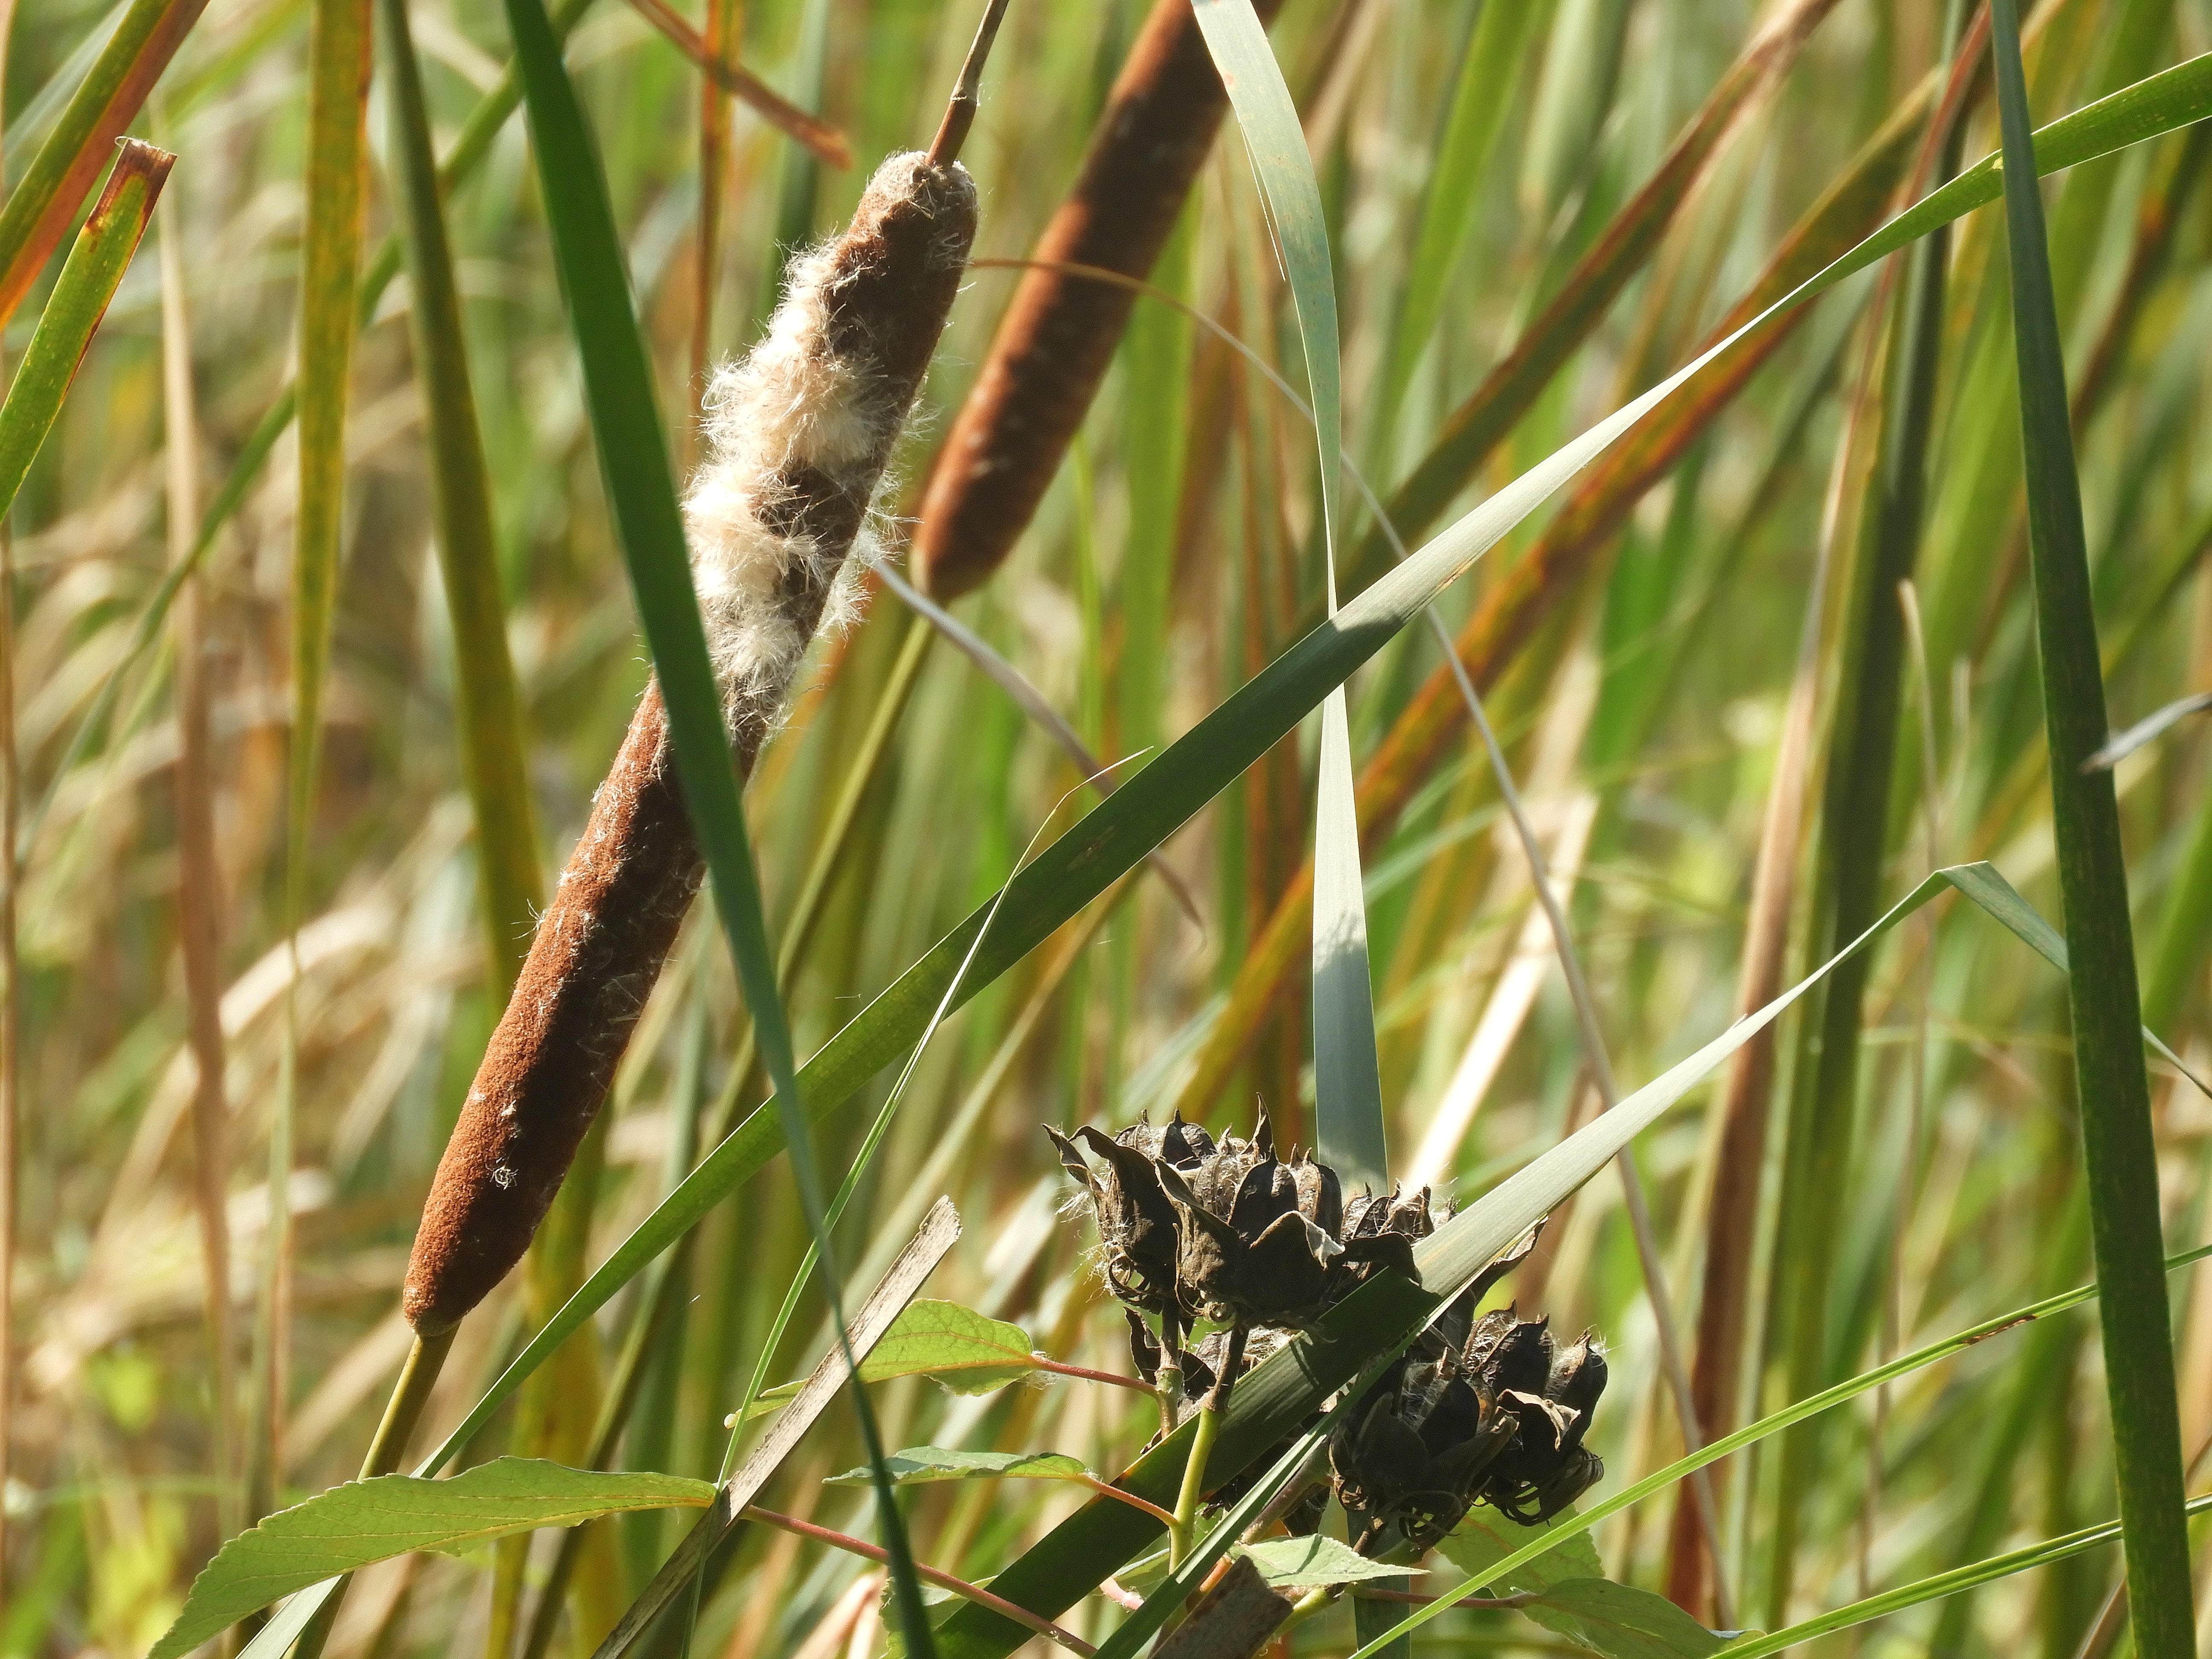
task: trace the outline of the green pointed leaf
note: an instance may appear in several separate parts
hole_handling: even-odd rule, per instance
[[[1577,1579],[1604,1577],[1604,1569],[1589,1532],[1578,1529],[1549,1553],[1519,1565],[1504,1579],[1493,1576],[1492,1569],[1528,1541],[1529,1529],[1510,1520],[1492,1506],[1479,1504],[1438,1546],[1439,1552],[1466,1572],[1470,1583],[1486,1586],[1492,1595],[1547,1591],[1556,1584]],[[1571,1510],[1554,1519],[1554,1528],[1565,1528],[1574,1517]]]
[[[237,1621],[295,1590],[394,1556],[420,1551],[455,1554],[509,1534],[574,1524],[606,1514],[707,1505],[714,1491],[708,1482],[658,1474],[593,1472],[538,1460],[502,1457],[445,1480],[392,1474],[335,1486],[299,1505],[276,1512],[226,1544],[195,1581],[182,1613],[152,1650],[151,1659],[176,1659]]]
[[[1018,1326],[993,1319],[957,1304],[925,1299],[911,1304],[859,1370],[862,1381],[872,1382],[918,1375],[928,1376],[955,1394],[980,1395],[995,1391],[1039,1370],[1029,1334]],[[802,1386],[794,1381],[763,1390],[745,1413],[748,1421],[781,1409]]]
[[[1316,1142],[1349,1188],[1381,1191],[1389,1185],[1384,1115],[1381,1097],[1358,834],[1345,695],[1340,684],[1324,698],[1316,805],[1312,982]],[[1327,609],[1336,611],[1335,532],[1338,526],[1341,434],[1340,340],[1330,252],[1319,185],[1297,112],[1263,27],[1248,0],[1194,0],[1194,15],[1226,88],[1261,191],[1290,284],[1306,362],[1319,454]]]
[[[1272,1588],[1312,1588],[1403,1577],[1405,1566],[1380,1563],[1361,1555],[1342,1541],[1317,1534],[1312,1535],[1268,1540],[1245,1547],[1237,1553],[1252,1562],[1265,1583]]]
[[[884,1463],[895,1486],[916,1485],[977,1479],[1028,1479],[1082,1482],[1091,1475],[1080,1460],[1059,1453],[974,1452],[921,1446],[887,1455]],[[870,1468],[864,1467],[828,1478],[824,1484],[837,1486],[867,1486],[873,1478]]]
[[[872,1382],[915,1375],[927,1375],[957,1394],[990,1393],[1036,1370],[1029,1334],[1020,1328],[949,1301],[920,1300],[909,1305],[860,1369],[863,1379]]]
[[[1702,1659],[1723,1649],[1725,1640],[1659,1594],[1600,1577],[1582,1577],[1559,1582],[1521,1611],[1533,1621],[1581,1647],[1613,1659]]]

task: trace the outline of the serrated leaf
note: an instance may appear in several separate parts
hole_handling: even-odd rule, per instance
[[[1319,1534],[1270,1540],[1248,1546],[1240,1553],[1250,1560],[1270,1588],[1310,1588],[1357,1583],[1365,1580],[1403,1577],[1405,1566],[1383,1564],[1362,1556],[1346,1544]]]
[[[226,1543],[194,1583],[183,1612],[154,1649],[149,1659],[174,1659],[268,1604],[317,1582],[398,1555],[425,1550],[453,1554],[509,1534],[574,1524],[608,1514],[708,1504],[715,1489],[708,1482],[659,1474],[592,1472],[539,1460],[502,1457],[445,1480],[394,1474],[335,1486],[300,1504],[277,1512]]]
[[[884,1462],[894,1485],[911,1485],[973,1479],[1027,1479],[1083,1481],[1091,1474],[1080,1460],[1059,1453],[974,1452],[921,1446],[888,1455]],[[865,1467],[828,1478],[825,1484],[841,1486],[866,1486],[872,1479],[872,1471]]]
[[[1515,1568],[1502,1580],[1487,1576],[1488,1570],[1528,1542],[1531,1532],[1488,1505],[1478,1505],[1439,1543],[1438,1550],[1474,1581],[1492,1587],[1493,1593],[1547,1592],[1558,1584],[1581,1579],[1605,1577],[1604,1567],[1587,1530],[1554,1547],[1550,1553]],[[1574,1517],[1571,1510],[1558,1517],[1553,1524],[1565,1527]]]
[[[870,1382],[926,1374],[956,1393],[973,1395],[989,1392],[1020,1379],[1036,1369],[1030,1337],[1022,1328],[948,1301],[922,1300],[910,1304],[861,1369],[862,1377]]]
[[[910,1304],[859,1371],[864,1382],[875,1382],[917,1375],[927,1375],[956,1394],[983,1395],[1018,1381],[1038,1370],[1028,1334],[1019,1327],[948,1301],[921,1300]],[[780,1410],[798,1391],[795,1381],[763,1390],[746,1413],[748,1420]]]
[[[1658,1594],[1601,1577],[1564,1579],[1521,1610],[1528,1618],[1576,1644],[1613,1659],[1703,1659],[1724,1647],[1724,1639]]]

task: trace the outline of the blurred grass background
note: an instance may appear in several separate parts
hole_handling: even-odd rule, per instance
[[[220,890],[233,1289],[240,1331],[252,1325],[266,1228],[264,1179],[292,969],[283,931],[291,539],[298,505],[290,438],[210,553],[200,619],[213,738],[216,870],[180,860],[172,777],[179,747],[173,632],[134,653],[134,629],[168,562],[162,260],[141,255],[11,520],[18,743],[27,832],[16,945],[22,966],[16,1407],[0,1651],[142,1651],[222,1534],[240,1471],[218,1467],[188,1109],[194,1087],[179,945],[179,883]],[[1954,238],[1920,551],[1887,821],[1817,822],[1822,749],[1851,668],[1848,597],[1881,423],[1867,371],[1894,325],[1862,278],[1822,302],[1522,642],[1491,702],[1563,882],[1619,1070],[1640,1081],[1726,1023],[1735,1000],[1762,830],[1776,789],[1807,792],[1794,864],[1796,963],[1816,931],[1814,868],[1821,845],[1875,860],[1887,896],[1935,865],[1985,857],[2057,915],[2026,558],[2002,222],[1994,210]],[[457,738],[453,635],[433,561],[428,470],[402,280],[386,293],[355,358],[336,644],[298,944],[294,1315],[288,1416],[273,1443],[282,1499],[350,1474],[407,1334],[393,1308],[416,1210],[495,1014]],[[1441,422],[1559,288],[1740,51],[1757,19],[1747,0],[1486,0],[1527,5],[1517,32],[1471,0],[1291,0],[1273,37],[1304,113],[1336,238],[1350,453],[1379,492],[1427,453]],[[927,1054],[842,1243],[860,1280],[948,1192],[967,1231],[930,1291],[1019,1322],[1043,1348],[1081,1364],[1125,1368],[1041,1124],[1130,1121],[1176,1097],[1249,944],[1306,853],[1312,774],[1287,744],[1165,850],[1200,900],[1199,927],[1144,873],[958,1014]],[[1311,447],[1295,410],[1172,309],[1146,301],[1075,449],[1015,557],[962,611],[1110,761],[1184,730],[1288,641],[1316,599]],[[1838,1227],[1817,1249],[1820,1306],[1753,1297],[1741,1401],[1779,1404],[1793,1322],[1818,1328],[1819,1381],[2089,1274],[2061,979],[1976,912],[1906,927],[1875,962],[1852,1114],[1856,1127],[1832,1170]],[[2206,441],[2212,211],[2182,132],[2077,171],[2050,187],[2109,697],[2117,725],[2212,683]],[[553,868],[586,812],[646,674],[518,117],[449,202],[538,822]],[[1571,1007],[1470,728],[1367,858],[1384,1097],[1399,1161],[1477,1192],[1593,1108]],[[1890,1389],[1821,1438],[1784,1575],[1800,1614],[2002,1547],[2105,1517],[2112,1486],[2097,1344],[2078,1313]],[[292,372],[303,198],[307,9],[299,0],[212,0],[136,128],[179,155],[155,240],[173,238],[199,424],[190,461],[204,500]],[[1705,170],[1640,272],[1463,498],[1502,482],[1690,355],[1941,51],[1939,8],[1843,0]],[[787,992],[803,1054],[1009,874],[1079,779],[1060,750],[963,657],[931,647]],[[746,346],[793,249],[836,229],[867,167],[927,140],[967,44],[974,8],[939,0],[708,0],[749,69],[843,131],[860,166],[826,167],[732,105],[710,245],[705,337],[716,357]],[[598,131],[665,409],[687,462],[696,374],[702,75],[623,0],[597,0],[567,53]],[[642,1215],[696,1152],[744,1036],[726,960],[696,915],[561,1208],[570,1280]],[[659,1346],[620,1460],[706,1476],[806,1235],[780,1170],[754,1182],[703,1230],[681,1316]],[[986,261],[1027,252],[1068,180],[1144,6],[1016,4],[964,158],[981,185]],[[2202,721],[2122,763],[2120,791],[2152,1025],[2200,1070],[2211,1062],[2212,799]],[[1593,1441],[1626,1481],[1681,1451],[1616,1176],[1602,1173],[1558,1217],[1519,1289],[1558,1328],[1601,1330],[1614,1378]],[[880,593],[854,635],[822,647],[749,793],[771,914],[787,915],[916,621]],[[1233,137],[1218,143],[1155,281],[1301,380],[1287,297]],[[881,1650],[861,1562],[749,1534],[700,1624],[699,1650]],[[1836,1639],[1834,1650],[2075,1653],[2118,1571],[2112,1551]],[[2050,0],[2028,61],[2039,120],[2212,45],[2203,0]],[[1148,1425],[1119,1402],[1068,1384],[952,1400],[925,1382],[881,1392],[889,1442],[1066,1449],[1110,1466]],[[394,1563],[364,1576],[330,1651],[355,1655],[483,1650],[490,1559]],[[1705,1259],[1721,1119],[1701,1097],[1639,1146],[1677,1307],[1693,1320]],[[19,9],[8,36],[2,178],[12,183],[111,14],[66,0]],[[498,7],[417,0],[411,9],[441,149],[497,80],[508,53]],[[924,1559],[983,1577],[1074,1500],[969,1486],[914,1506]],[[1723,1468],[1723,1574],[1746,1623],[1777,1622],[1775,1458]],[[2153,1066],[2170,1249],[2207,1233],[2212,1103]],[[964,391],[1017,273],[972,273],[908,445],[909,486]],[[677,1527],[659,1516],[602,1523],[572,1601],[574,1630],[605,1623]],[[1242,1126],[1259,1097],[1283,1118],[1304,1079],[1302,984],[1281,999],[1214,1121]],[[1786,1031],[1766,1111],[1768,1175],[1745,1231],[1759,1286],[1793,1282],[1768,1267],[1805,1044]],[[859,1461],[835,1413],[766,1499],[865,1531],[866,1498],[817,1478]],[[1352,688],[1355,757],[1364,758],[1437,664],[1411,629]],[[2185,1449],[2212,1437],[2212,1279],[2176,1279]],[[431,1412],[435,1433],[510,1352],[525,1316],[520,1284],[470,1325]],[[1616,1576],[1668,1583],[1668,1511],[1629,1512],[1599,1541]],[[601,1354],[566,1372],[527,1449],[579,1457]],[[1474,180],[1435,182],[1456,100],[1497,108],[1495,139]],[[1537,1650],[1510,1614],[1455,1615],[1417,1645]],[[1542,515],[1443,602],[1455,627],[1510,568]],[[1810,605],[1811,754],[1788,758],[1785,727]],[[394,223],[385,122],[372,113],[370,245]],[[105,685],[118,690],[112,726],[64,769],[71,737]],[[811,1300],[769,1366],[775,1379],[820,1351]],[[820,1141],[834,1168],[889,1084],[839,1114]],[[1342,1651],[1351,1621],[1316,1623],[1302,1650]],[[1994,107],[1970,117],[1965,155],[1995,147]],[[1441,295],[1402,343],[1409,293]]]

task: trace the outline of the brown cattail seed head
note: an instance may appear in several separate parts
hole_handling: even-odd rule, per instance
[[[760,347],[718,377],[710,398],[710,458],[690,489],[686,516],[711,653],[745,772],[777,720],[806,647],[823,622],[849,616],[853,554],[872,556],[868,520],[898,436],[948,315],[975,232],[977,196],[966,170],[912,154],[892,156],[875,173],[845,235],[794,264],[790,287]],[[562,877],[435,1175],[405,1279],[403,1309],[418,1332],[436,1333],[456,1324],[520,1260],[591,1124],[702,877],[702,865],[678,785],[658,689],[649,689]]]

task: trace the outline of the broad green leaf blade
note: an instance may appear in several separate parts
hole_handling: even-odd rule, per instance
[[[1732,1659],[1765,1659],[1765,1656],[1781,1653],[1820,1637],[2014,1575],[2058,1562],[2118,1540],[2123,1535],[2120,1522],[2108,1522],[1983,1560],[1863,1600],[1771,1634],[1749,1634],[1719,1650]],[[2212,1510],[2212,1494],[2187,1502],[2185,1513],[2195,1516]]]
[[[1083,1482],[1091,1479],[1091,1473],[1080,1460],[1059,1453],[969,1452],[932,1447],[907,1449],[887,1455],[884,1462],[894,1485],[907,1486],[980,1479],[1024,1479]],[[828,1478],[824,1484],[837,1486],[866,1486],[874,1479],[872,1470],[865,1467]]]
[[[1084,818],[921,957],[815,1054],[800,1074],[809,1117],[826,1116],[915,1041],[957,981],[956,1007],[985,988],[1103,892],[1249,767],[1581,465],[1745,335],[1935,228],[1995,198],[1994,173],[1981,197],[1955,185],[1923,201],[1789,294],[1739,331],[1484,503],[1293,645]],[[439,1468],[563,1339],[781,1148],[778,1109],[761,1108],[742,1121],[617,1248],[575,1296],[517,1356],[423,1468]],[[2205,54],[2047,126],[2038,138],[2038,166],[2054,171],[2212,114],[2212,54]]]
[[[118,157],[100,199],[81,229],[0,409],[0,518],[5,517],[59,414],[71,382],[151,217],[153,208],[175,158],[167,153],[131,140]]]
[[[131,126],[152,88],[204,8],[207,0],[133,0],[0,212],[0,326],[4,326],[69,228],[81,202],[111,157],[116,142]]]
[[[1237,1553],[1252,1562],[1265,1583],[1274,1588],[1309,1588],[1350,1583],[1403,1576],[1404,1566],[1379,1563],[1361,1555],[1347,1545],[1320,1533],[1306,1536],[1272,1539],[1245,1547]]]
[[[871,1382],[915,1375],[929,1375],[957,1394],[980,1394],[992,1391],[1036,1370],[1030,1337],[1020,1327],[988,1317],[956,1303],[920,1299],[908,1307],[861,1367],[860,1376]]]
[[[2164,1282],[2158,1152],[2151,1112],[2125,863],[2112,772],[2084,767],[2109,733],[2061,337],[2021,64],[2016,0],[1991,0],[1992,42],[2005,161],[2003,179],[2033,577],[2059,881],[2069,957],[2069,1005],[2132,1634],[2145,1659],[2185,1659],[2196,1650],[2192,1579],[2169,1305]]]
[[[840,1345],[848,1325],[771,947],[718,686],[710,664],[647,353],[630,294],[623,241],[615,223],[604,170],[543,0],[506,0],[533,140],[537,169],[575,338],[604,482],[668,714],[671,740],[758,1049],[768,1073]],[[878,1473],[878,1510],[902,1625],[913,1650],[927,1659],[931,1644],[905,1536],[886,1474]],[[850,1390],[872,1465],[881,1466],[882,1451],[866,1391],[854,1373]]]
[[[1659,1594],[1600,1577],[1584,1577],[1561,1581],[1521,1610],[1528,1619],[1579,1646],[1612,1659],[1705,1659],[1725,1647],[1724,1639]]]
[[[416,374],[424,404],[440,563],[454,641],[462,759],[476,823],[487,957],[503,991],[513,990],[543,898],[526,736],[507,640],[490,486],[419,65],[410,32],[405,0],[380,0],[390,79],[392,144],[412,296],[410,311]]]
[[[1604,1577],[1604,1568],[1585,1523],[1577,1523],[1572,1510],[1559,1516],[1552,1525],[1563,1531],[1575,1522],[1571,1534],[1553,1552],[1517,1566],[1507,1578],[1495,1572],[1498,1564],[1516,1553],[1527,1540],[1528,1530],[1488,1504],[1477,1504],[1438,1546],[1439,1552],[1462,1569],[1469,1584],[1489,1587],[1490,1594],[1544,1592],[1567,1580]]]
[[[277,1512],[225,1544],[195,1581],[183,1612],[152,1650],[151,1659],[176,1659],[247,1615],[308,1584],[395,1556],[422,1550],[454,1554],[510,1534],[574,1524],[606,1514],[706,1505],[714,1494],[711,1483],[661,1474],[583,1471],[539,1460],[502,1457],[441,1481],[395,1474],[334,1486],[302,1504]]]
[[[1316,882],[1312,945],[1313,1042],[1317,1151],[1351,1188],[1387,1189],[1389,1169],[1381,1097],[1346,696],[1340,685],[1324,699],[1316,823]],[[1290,284],[1306,362],[1319,456],[1327,605],[1333,615],[1337,605],[1336,555],[1342,428],[1339,331],[1329,246],[1319,189],[1301,122],[1267,35],[1249,0],[1193,0],[1195,15],[1225,88],[1257,177]]]

